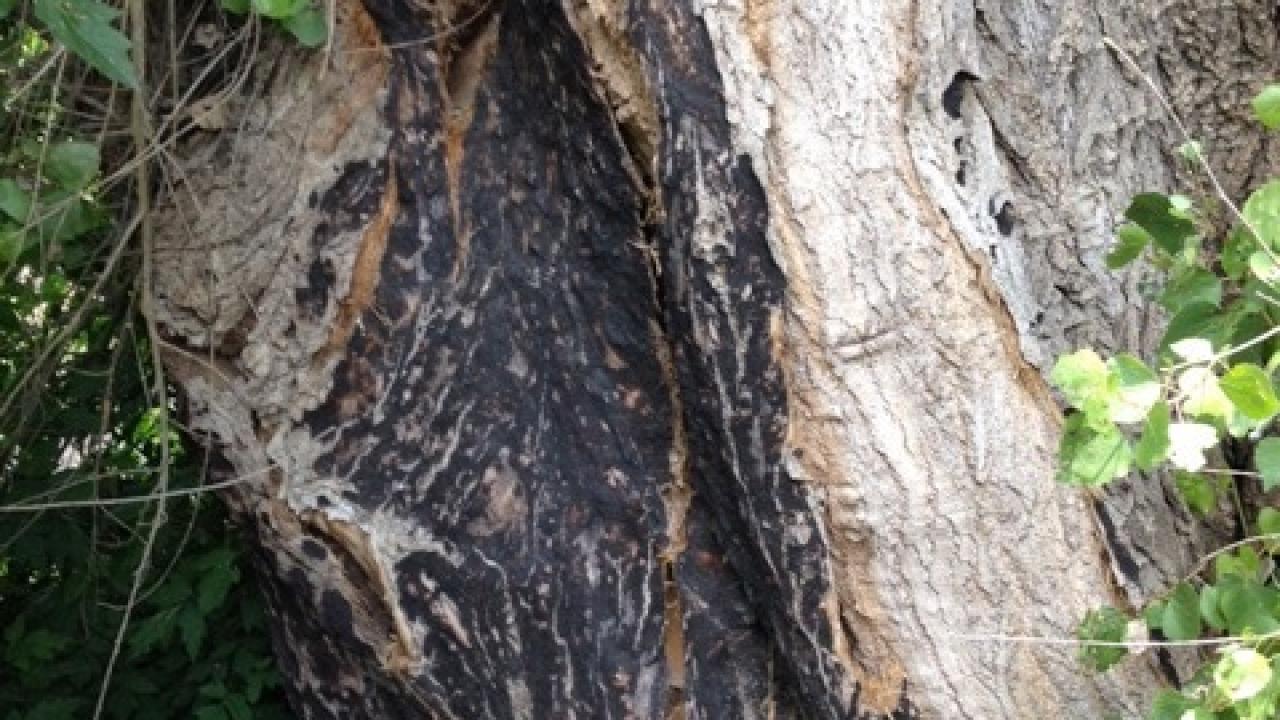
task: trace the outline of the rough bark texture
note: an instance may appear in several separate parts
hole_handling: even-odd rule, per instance
[[[217,446],[227,475],[246,478],[229,498],[254,535],[293,701],[303,718],[1003,718],[1135,715],[1161,670],[1145,657],[1102,679],[1083,674],[1069,650],[967,638],[961,633],[1063,635],[1089,606],[1142,601],[1191,559],[1198,527],[1154,524],[1174,507],[1156,482],[1118,492],[1098,505],[1051,482],[1059,412],[1041,377],[1054,353],[1081,343],[1134,347],[1150,340],[1134,277],[1108,278],[1100,260],[1127,194],[1174,183],[1170,127],[1136,78],[1101,43],[1106,34],[1128,47],[1210,135],[1239,190],[1272,156],[1237,114],[1259,79],[1277,68],[1269,4],[1251,1],[1209,11],[1187,3],[1091,2],[807,0],[341,0],[332,55],[269,48],[230,109],[236,129],[186,142],[186,183],[169,208],[157,282],[168,364],[189,398],[191,426]]]

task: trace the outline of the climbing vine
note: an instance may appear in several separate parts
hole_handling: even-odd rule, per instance
[[[1058,480],[1071,486],[1098,487],[1135,472],[1168,471],[1187,509],[1203,516],[1232,509],[1241,519],[1241,539],[1211,554],[1187,577],[1132,617],[1114,607],[1094,610],[1080,623],[1081,660],[1102,671],[1124,660],[1135,639],[1185,645],[1200,653],[1204,664],[1182,687],[1159,692],[1149,715],[1154,720],[1263,720],[1276,717],[1280,707],[1280,585],[1275,558],[1280,555],[1280,511],[1273,507],[1280,482],[1280,438],[1273,432],[1280,409],[1275,373],[1280,368],[1280,178],[1257,187],[1239,207],[1220,191],[1199,196],[1144,193],[1132,198],[1105,263],[1115,270],[1144,259],[1157,280],[1150,296],[1168,313],[1168,325],[1150,364],[1132,353],[1105,358],[1088,348],[1058,358],[1050,378],[1072,410],[1062,432]],[[1280,84],[1265,88],[1252,103],[1255,116],[1267,129],[1280,129]],[[1220,188],[1199,144],[1189,140],[1178,150],[1188,164]]]
[[[122,9],[101,0],[0,0],[0,720],[129,719],[267,720],[289,716],[271,654],[263,603],[246,578],[247,553],[221,505],[205,488],[211,461],[195,444],[157,358],[158,337],[145,312],[150,299],[149,206],[168,187],[163,160],[169,144],[189,127],[152,118],[182,118],[186,94],[178,81],[198,76],[215,95],[217,77],[235,77],[227,51],[208,58],[180,56],[174,34],[200,27],[229,46],[254,47],[260,34],[283,32],[305,47],[323,46],[327,35],[326,5],[310,0],[223,0],[220,4],[133,0]],[[159,47],[145,63],[150,43]]]

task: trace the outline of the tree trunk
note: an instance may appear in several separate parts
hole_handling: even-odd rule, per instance
[[[1142,347],[1154,326],[1141,307],[1136,275],[1109,276],[1101,264],[1115,218],[1133,191],[1174,187],[1173,129],[1139,79],[1101,42],[1106,34],[1131,51],[1209,139],[1208,150],[1239,191],[1275,158],[1244,117],[1248,96],[1277,68],[1270,2],[1203,9],[1200,2],[949,0],[339,0],[332,52],[305,53],[268,40],[225,112],[231,126],[184,141],[184,178],[164,219],[156,311],[168,340],[166,362],[187,395],[191,427],[218,448],[231,502],[252,532],[291,697],[302,718],[994,718],[1135,716],[1173,667],[1166,655],[1137,658],[1103,678],[1084,673],[1070,648],[971,638],[973,634],[1066,636],[1091,606],[1141,603],[1191,562],[1200,531],[1152,480],[1095,501],[1052,482],[1059,411],[1042,378],[1055,353],[1080,345]]]

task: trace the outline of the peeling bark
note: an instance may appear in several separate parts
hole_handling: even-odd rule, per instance
[[[1112,222],[1128,193],[1174,182],[1167,123],[1102,41],[1104,32],[1126,41],[1198,120],[1226,129],[1231,167],[1260,173],[1275,153],[1222,122],[1245,85],[1234,51],[1276,61],[1264,2],[1211,13],[1175,2],[1157,23],[1143,4],[832,0],[562,0],[342,0],[330,58],[272,46],[250,78],[237,132],[191,138],[182,149],[188,185],[168,206],[157,286],[167,361],[191,405],[190,426],[216,446],[226,475],[246,478],[227,498],[253,534],[291,697],[302,718],[1025,718],[1135,714],[1161,671],[1146,657],[1105,678],[1084,675],[1067,650],[962,638],[961,633],[1064,635],[1089,606],[1141,601],[1190,561],[1195,546],[1168,537],[1203,532],[1189,522],[1143,531],[1172,507],[1156,483],[1117,492],[1098,505],[1051,482],[1058,409],[1041,376],[1052,355],[1075,344],[1140,345],[1149,340],[1133,277],[1108,278],[1100,266]],[[1208,49],[1197,34],[1206,22],[1245,29]]]

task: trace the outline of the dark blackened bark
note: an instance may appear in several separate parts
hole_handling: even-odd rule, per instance
[[[325,399],[299,419],[298,428],[325,448],[286,482],[296,491],[318,477],[341,494],[315,490],[312,507],[290,518],[259,511],[256,524],[280,652],[303,717],[644,718],[850,717],[857,693],[833,656],[829,617],[830,567],[813,501],[782,467],[786,404],[777,356],[782,279],[766,245],[767,203],[749,159],[732,153],[716,61],[704,27],[683,2],[630,8],[623,31],[643,62],[656,129],[621,122],[573,18],[559,4],[533,1],[440,4],[370,0],[366,7],[391,52],[384,112],[392,131],[382,158],[347,165],[314,207],[322,217],[296,299],[302,319],[321,324],[338,307],[313,367],[337,361]],[[363,233],[347,289],[324,252],[341,232]],[[714,222],[715,242],[694,245],[691,227]],[[322,568],[336,587],[325,589],[300,565]],[[369,523],[385,526],[376,544]]]

